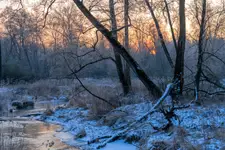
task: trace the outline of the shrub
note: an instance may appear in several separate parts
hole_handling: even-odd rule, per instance
[[[37,82],[36,82],[32,84],[28,87],[28,93],[29,95],[38,96],[56,96],[60,95],[60,91],[59,87],[49,84],[47,83],[49,82],[43,81],[39,81]]]
[[[34,77],[32,73],[29,68],[25,67],[22,64],[22,66],[16,62],[12,62],[8,63],[4,65],[3,66],[3,74],[4,72],[3,76],[4,78],[8,78],[11,79],[11,83],[15,83],[13,82],[21,80],[30,81],[34,79]]]

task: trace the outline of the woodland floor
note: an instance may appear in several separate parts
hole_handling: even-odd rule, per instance
[[[121,106],[115,109],[109,109],[108,106],[98,101],[78,88],[76,81],[40,81],[36,83],[4,87],[0,89],[0,93],[1,99],[7,101],[6,105],[9,110],[11,101],[29,99],[35,101],[35,109],[31,110],[23,110],[29,114],[33,115],[24,116],[33,119],[40,120],[47,123],[60,125],[62,129],[57,129],[55,137],[66,143],[68,145],[78,147],[81,149],[87,150],[97,149],[95,148],[107,139],[100,139],[104,136],[111,136],[121,131],[122,128],[127,126],[136,120],[151,109],[155,101],[152,101],[147,95],[143,88],[139,83],[135,83],[137,92],[126,97],[122,97],[119,92],[119,85],[115,84],[115,80],[107,79],[102,80],[92,79],[83,79],[85,84],[96,93],[108,99],[113,100],[118,103],[122,103]],[[165,131],[157,131],[152,126],[161,127],[167,124],[167,121],[161,113],[157,112],[148,117],[144,122],[139,123],[133,128],[127,132],[116,141],[108,144],[102,150],[109,150],[113,149],[120,150],[131,150],[140,149],[145,150],[168,149],[172,150],[181,149],[206,149],[212,150],[225,149],[225,97],[211,97],[203,102],[203,105],[199,106],[192,105],[188,108],[182,109],[175,112],[178,117],[172,120],[174,126]],[[98,139],[95,143],[89,144],[87,143],[94,139]],[[19,116],[21,111],[15,111],[14,116]],[[3,114],[4,116],[12,116],[9,112]],[[53,112],[45,114],[51,109]],[[190,101],[186,97],[184,101]]]

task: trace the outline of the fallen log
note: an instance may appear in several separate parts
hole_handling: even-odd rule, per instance
[[[149,115],[153,114],[159,107],[163,102],[168,95],[169,95],[171,91],[174,87],[175,84],[173,83],[169,83],[171,84],[168,84],[166,89],[162,96],[159,99],[156,104],[152,107],[150,111],[149,111],[134,122],[129,125],[124,129],[120,131],[114,135],[112,136],[104,142],[96,147],[98,148],[96,149],[99,149],[107,145],[107,143],[108,143],[112,142],[116,140],[131,129],[132,128],[138,123],[142,122],[142,121],[147,119]],[[87,143],[91,144],[91,142],[97,141],[95,140],[91,140],[93,141]]]

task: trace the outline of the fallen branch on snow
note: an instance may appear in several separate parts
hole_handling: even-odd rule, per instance
[[[142,122],[142,121],[147,119],[149,115],[153,114],[156,110],[162,103],[165,99],[170,93],[172,89],[173,89],[175,84],[173,83],[169,83],[171,84],[168,84],[166,89],[162,96],[159,99],[156,104],[152,107],[150,111],[149,111],[134,122],[129,125],[126,128],[112,136],[104,142],[96,147],[98,148],[96,149],[99,149],[107,145],[107,143],[108,143],[112,142],[116,140],[128,131],[138,123]],[[90,144],[96,141],[97,140],[93,140],[88,142]]]

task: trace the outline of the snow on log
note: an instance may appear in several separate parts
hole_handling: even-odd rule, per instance
[[[96,147],[98,148],[96,149],[99,149],[107,145],[107,143],[108,143],[112,142],[118,139],[122,135],[128,131],[138,123],[146,119],[147,119],[148,116],[155,112],[158,107],[159,107],[169,94],[173,88],[174,87],[174,83],[169,83],[171,84],[168,84],[166,89],[162,96],[159,99],[156,104],[152,107],[150,111],[149,111],[138,119],[129,125],[128,126],[128,127],[120,131],[114,135],[112,136],[104,142]]]

